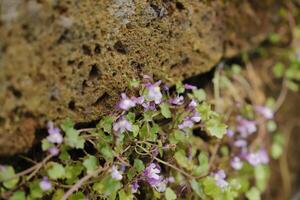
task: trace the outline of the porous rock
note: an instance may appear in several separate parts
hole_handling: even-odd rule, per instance
[[[233,56],[240,52],[256,46],[272,29],[273,20],[270,16],[274,15],[273,1],[223,1],[219,0],[211,1],[185,0],[104,0],[98,1],[76,0],[69,1],[45,0],[41,1],[29,0],[0,0],[0,154],[12,154],[26,150],[31,146],[34,140],[34,131],[36,127],[45,125],[45,121],[52,120],[58,122],[67,117],[71,118],[76,122],[87,122],[98,119],[102,116],[112,112],[121,92],[126,91],[130,79],[141,79],[143,73],[151,75],[156,79],[162,79],[170,84],[188,77],[208,71],[223,57]]]

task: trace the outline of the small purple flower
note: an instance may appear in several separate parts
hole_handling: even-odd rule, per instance
[[[136,105],[136,104],[132,99],[128,98],[126,94],[124,93],[121,94],[121,99],[118,105],[119,108],[123,110],[127,111],[131,108],[135,107]]]
[[[56,156],[59,154],[59,149],[56,147],[52,147],[48,149],[48,151],[51,155]]]
[[[55,127],[54,126],[53,122],[48,122],[47,128],[48,126],[48,131],[49,135],[47,136],[47,140],[52,143],[56,143],[59,144],[63,142],[63,138],[62,136],[59,128]]]
[[[157,104],[160,104],[162,100],[162,96],[163,97],[159,86],[161,83],[161,81],[159,81],[153,84],[147,84],[147,86],[146,86],[148,90],[147,93],[146,98],[150,101],[154,101],[156,105]]]
[[[237,119],[238,123],[237,130],[241,135],[241,136],[245,138],[246,137],[247,137],[257,131],[256,124],[256,122],[255,121],[251,121],[243,118],[240,116],[238,116]]]
[[[192,118],[190,118],[193,122],[197,123],[201,121],[201,117],[199,113],[196,111],[192,114],[194,115],[190,117]]]
[[[267,164],[269,162],[269,158],[267,152],[263,149],[260,150],[254,153],[248,153],[250,154],[246,155],[246,159],[249,163],[250,164],[253,166],[257,166],[261,164]]]
[[[144,102],[144,97],[142,96],[138,97],[132,97],[132,99],[136,105],[137,104],[142,105]]]
[[[156,104],[153,102],[145,102],[141,105],[144,107],[145,111],[150,110],[156,110]]]
[[[171,176],[172,177],[166,178],[167,182],[172,183],[176,182],[175,181],[175,178]]]
[[[191,101],[188,106],[188,107],[193,108],[194,108],[199,104],[195,101],[197,100],[192,99],[194,100],[191,100]]]
[[[131,185],[131,189],[132,193],[136,193],[138,191],[139,185],[137,182],[135,182]]]
[[[184,121],[180,124],[178,126],[179,129],[192,128],[194,124],[194,123],[189,117],[185,117]]]
[[[167,187],[167,180],[162,180],[162,181],[158,183],[155,187],[156,190],[161,193],[164,192],[165,192],[165,191]]]
[[[274,113],[273,112],[269,107],[263,106],[256,106],[255,109],[257,113],[261,114],[264,118],[268,119],[272,119],[274,117]]]
[[[157,186],[161,181],[162,183],[163,179],[159,174],[161,171],[157,164],[152,163],[150,164],[149,164],[147,168],[143,171],[143,175],[146,179],[148,183],[152,186]]]
[[[123,116],[121,116],[113,125],[113,130],[116,132],[122,133],[126,131],[132,131],[132,126],[131,122],[130,122]]]
[[[169,101],[169,103],[170,103],[174,105],[182,105],[184,102],[184,97],[182,96],[178,96],[174,98],[171,98]]]
[[[164,91],[167,91],[165,92],[169,91],[169,88],[165,83],[162,87]]]
[[[213,175],[214,178],[218,187],[219,187],[223,190],[229,185],[227,181],[225,180],[226,176],[226,175],[224,171],[225,170],[220,170],[215,173]]]
[[[243,148],[247,146],[247,141],[243,139],[239,139],[234,142],[234,146],[238,147],[239,148]]]
[[[188,90],[192,90],[197,89],[197,87],[189,84],[184,84],[184,88]]]
[[[227,136],[229,137],[233,137],[235,133],[234,132],[232,129],[228,129],[227,132]]]
[[[40,181],[39,185],[41,189],[41,190],[46,191],[48,191],[52,189],[52,185],[50,181],[49,181],[47,177],[43,177],[43,179],[44,180]]]
[[[230,163],[232,168],[236,170],[240,170],[243,166],[243,163],[239,157],[234,157],[231,161]]]
[[[111,171],[111,177],[116,180],[122,180],[123,177],[121,173],[119,172],[121,171],[118,171],[116,166],[114,165],[113,164]]]

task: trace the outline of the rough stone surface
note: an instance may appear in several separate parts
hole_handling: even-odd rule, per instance
[[[143,74],[151,74],[157,79],[163,79],[171,84],[175,81],[210,70],[223,57],[231,56],[255,46],[264,39],[272,29],[274,10],[277,6],[273,1],[263,1],[259,0],[249,1],[224,1],[172,0],[103,0],[99,1],[77,0],[38,0],[0,0],[0,145],[0,154],[11,154],[22,151],[30,147],[33,141],[35,127],[44,125],[47,120],[59,121],[69,116],[76,122],[83,122],[97,120],[100,116],[114,111],[113,105],[117,102],[120,93],[125,91],[127,87],[127,80],[133,78],[140,79]]]

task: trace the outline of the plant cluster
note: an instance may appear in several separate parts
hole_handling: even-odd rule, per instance
[[[214,81],[214,95],[206,94],[204,90],[188,84],[177,83],[175,88],[170,89],[160,81],[154,82],[151,77],[147,76],[140,82],[135,80],[130,82],[130,88],[136,91],[137,96],[129,96],[125,93],[121,94],[120,102],[116,106],[119,114],[102,117],[95,127],[80,129],[74,128],[74,124],[69,118],[58,126],[51,122],[47,125],[48,135],[42,142],[42,148],[45,152],[45,158],[28,169],[17,173],[12,166],[0,166],[0,192],[2,197],[13,200],[34,199],[79,199],[165,199],[169,200],[180,199],[210,199],[229,200],[244,197],[251,200],[258,200],[266,187],[269,175],[269,146],[267,141],[271,132],[276,131],[276,124],[273,120],[274,112],[270,103],[252,101],[251,83],[242,75],[239,67],[235,66],[229,70],[221,66],[216,71]],[[275,138],[270,152],[278,159],[282,151],[282,139],[279,135]],[[249,90],[245,91],[245,83]],[[240,89],[236,86],[241,84]]]

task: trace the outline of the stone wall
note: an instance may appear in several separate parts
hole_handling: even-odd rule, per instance
[[[206,72],[219,62],[222,57],[230,57],[255,47],[272,31],[276,22],[276,13],[279,6],[275,0],[227,1],[217,0],[213,1],[185,0],[98,0],[45,0],[41,1],[29,0],[0,0],[0,126],[0,154],[12,154],[28,149],[34,141],[35,128],[44,125],[47,120],[59,121],[69,116],[76,122],[86,122],[99,119],[100,116],[114,111],[114,105],[118,100],[119,95],[127,89],[129,79],[140,79],[143,74],[153,75],[154,79],[162,79],[170,84],[194,75]]]

